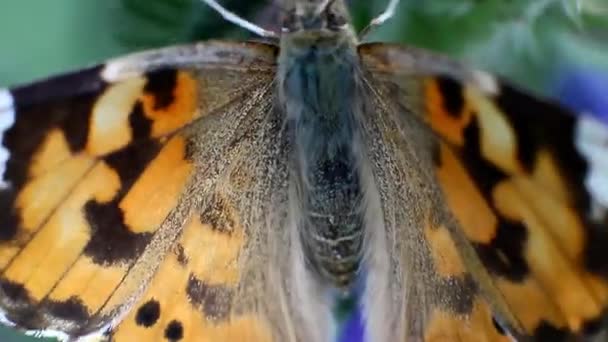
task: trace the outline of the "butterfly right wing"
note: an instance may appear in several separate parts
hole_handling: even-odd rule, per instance
[[[393,115],[391,119],[398,128],[407,120],[429,134],[422,141],[434,140],[435,146],[418,147],[414,141],[421,141],[411,130],[405,132],[408,139],[400,145],[414,145],[418,155],[431,157],[424,167],[431,176],[430,184],[439,185],[442,193],[439,209],[449,208],[458,224],[442,219],[451,232],[445,240],[456,246],[465,270],[472,275],[479,292],[475,297],[489,302],[493,312],[486,314],[486,321],[494,319],[513,334],[544,341],[582,339],[598,341],[605,339],[608,304],[608,282],[604,249],[608,246],[606,238],[605,149],[608,129],[591,117],[577,116],[551,102],[533,97],[485,73],[469,69],[456,62],[420,49],[386,44],[363,44],[358,49],[376,87]],[[437,318],[428,321],[428,326],[449,332],[454,330],[454,322],[474,317],[469,311],[461,312],[445,305]],[[441,254],[444,249],[441,244],[430,243],[433,254]],[[479,333],[501,330],[490,325]],[[455,286],[453,296],[466,289]],[[430,266],[443,264],[439,258]]]
[[[366,234],[367,251],[364,260],[366,280],[362,303],[365,320],[366,341],[477,341],[506,342],[511,341],[493,320],[492,307],[477,283],[478,273],[473,273],[475,268],[483,270],[481,264],[474,265],[473,250],[462,237],[457,224],[450,213],[433,172],[438,143],[433,133],[413,115],[405,115],[391,100],[391,89],[370,76],[361,81],[364,98],[361,124],[366,143],[367,159],[363,168],[368,203],[372,204],[366,216],[370,229]],[[473,260],[466,264],[465,257]]]

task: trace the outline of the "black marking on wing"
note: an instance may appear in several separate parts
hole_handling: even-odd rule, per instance
[[[147,74],[147,82],[144,88],[144,92],[154,97],[154,109],[156,110],[165,108],[171,105],[175,99],[174,93],[177,83],[177,71],[174,69],[164,69],[156,71]]]
[[[463,87],[457,82],[453,79],[448,77],[437,77],[437,83],[442,96],[443,102],[443,106],[447,113],[456,118],[461,117],[465,103],[463,91]]]
[[[6,279],[0,279],[0,301],[3,307],[11,309],[6,311],[6,316],[8,320],[20,327],[27,329],[42,329],[44,326],[44,320],[40,311],[32,304],[34,303],[27,290],[23,285]]]
[[[155,141],[148,140],[134,145],[130,145],[123,149],[109,155],[103,159],[108,165],[118,173],[121,183],[120,190],[113,200],[107,203],[99,203],[93,200],[87,202],[84,209],[86,218],[92,231],[92,236],[84,250],[85,254],[91,257],[94,262],[102,265],[115,263],[121,261],[131,261],[141,253],[152,237],[152,233],[133,233],[124,222],[124,214],[119,205],[120,201],[126,194],[151,161],[158,155],[162,145]]]
[[[165,338],[169,340],[170,341],[178,341],[182,339],[183,337],[183,326],[180,321],[174,320],[167,325],[167,326],[164,333]]]
[[[525,226],[518,222],[509,221],[501,217],[498,217],[499,221],[496,228],[496,235],[489,245],[478,243],[474,244],[476,250],[480,258],[486,267],[494,273],[502,275],[513,281],[517,282],[525,280],[530,271],[523,254],[524,248],[524,244],[527,238],[527,232]]]
[[[573,337],[571,333],[566,330],[557,328],[545,321],[542,321],[534,331],[534,341],[544,341],[548,342],[561,341],[567,341]]]
[[[76,297],[72,297],[65,301],[55,301],[49,300],[45,301],[44,305],[47,310],[55,317],[62,319],[68,320],[71,322],[86,323],[91,317],[89,311],[82,301]]]
[[[210,285],[198,279],[193,275],[191,275],[187,285],[186,292],[191,303],[204,314],[207,318],[215,321],[219,321],[227,319],[229,315],[233,296],[233,290],[227,287],[216,285]]]
[[[153,326],[157,322],[160,317],[160,312],[161,310],[159,302],[153,299],[145,303],[137,309],[136,315],[135,317],[135,321],[138,326],[149,327]]]
[[[152,233],[133,233],[124,222],[124,215],[119,206],[119,202],[116,199],[108,203],[101,203],[91,200],[85,204],[84,212],[92,232],[92,237],[84,249],[84,254],[90,257],[96,264],[103,265],[113,264],[123,261],[131,262],[135,258],[142,253],[152,237]]]
[[[587,170],[586,163],[577,151],[574,145],[574,132],[576,117],[558,105],[528,95],[513,87],[503,85],[499,94],[494,99],[498,107],[507,115],[517,137],[517,155],[526,170],[531,171],[534,165],[536,154],[541,148],[545,148],[553,153],[560,164],[561,171],[568,173],[566,179],[571,180],[583,180]]]
[[[3,296],[15,303],[31,303],[31,298],[26,288],[21,284],[5,279],[0,279],[0,290],[5,295]]]
[[[603,219],[601,223],[594,223],[589,220],[585,220],[587,229],[588,237],[586,240],[585,253],[585,265],[589,271],[608,279],[608,259],[607,255],[608,237],[608,216]]]
[[[0,216],[0,242],[9,241],[14,239],[18,231],[18,227],[20,222],[17,210],[14,206],[16,195],[14,188],[7,188],[9,189],[0,190],[0,213],[3,213]]]
[[[121,198],[130,190],[132,186],[152,160],[158,155],[162,147],[158,141],[152,140],[147,140],[137,144],[129,145],[123,149],[115,152],[103,158],[108,165],[117,172],[121,182],[121,187],[117,197]]]
[[[483,159],[482,155],[480,137],[480,126],[475,116],[464,130],[463,134],[465,139],[465,144],[460,155],[466,168],[468,173],[472,176],[483,195],[489,195],[495,186],[502,181],[508,178],[508,175],[489,162]]]
[[[496,209],[492,208],[497,219],[496,234],[490,244],[475,243],[475,247],[481,260],[490,272],[501,275],[513,281],[522,281],[529,273],[529,268],[522,253],[527,237],[526,228],[520,223],[512,222],[498,213]],[[495,186],[500,182],[507,179],[508,175],[483,158],[481,152],[479,126],[475,116],[464,131],[465,143],[461,156],[464,166],[475,181],[487,203],[492,204],[492,192]],[[495,227],[479,227],[485,230]]]
[[[101,77],[101,72],[105,66],[104,64],[82,69],[75,72],[65,74],[52,77],[26,85],[16,87],[11,90],[12,95],[16,100],[18,107],[23,106],[31,106],[39,104],[44,104],[59,99],[73,98],[81,94],[90,93],[99,93],[107,84]]]
[[[137,101],[132,111],[129,116],[129,122],[132,133],[133,140],[146,139],[150,137],[151,132],[152,120],[151,120],[145,116],[142,101]]]

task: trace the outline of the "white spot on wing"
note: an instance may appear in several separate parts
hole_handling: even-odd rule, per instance
[[[141,72],[135,68],[130,57],[125,57],[109,61],[106,65],[101,72],[101,76],[103,80],[109,83],[113,83],[121,81],[129,78],[141,76]]]
[[[10,327],[14,327],[16,325],[11,321],[9,320],[5,313],[6,312],[0,311],[0,323],[6,326]]]
[[[585,181],[585,185],[594,200],[604,208],[608,208],[608,126],[596,120],[588,115],[584,115],[578,118],[575,135],[575,145],[577,149],[585,158],[589,165],[589,169]]]
[[[11,128],[15,121],[15,114],[13,97],[7,89],[0,89],[0,189],[6,188],[10,185],[4,180],[4,174],[6,170],[6,164],[9,158],[10,154],[7,148],[2,145],[4,134],[9,128]]]
[[[38,338],[54,338],[60,341],[68,341],[70,340],[70,336],[63,332],[54,330],[29,330],[24,332],[24,334],[28,336],[32,336]]]
[[[498,95],[500,88],[498,84],[496,79],[491,75],[485,72],[477,70],[474,70],[472,75],[474,83],[482,91],[486,94],[493,95]]]

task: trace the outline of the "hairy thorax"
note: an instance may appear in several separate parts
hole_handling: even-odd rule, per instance
[[[305,260],[309,269],[323,280],[338,288],[347,289],[353,284],[361,261],[363,240],[363,200],[360,171],[359,131],[357,121],[357,76],[358,71],[354,43],[328,32],[306,32],[283,40],[278,87],[279,85],[280,103],[286,108],[288,128],[294,152],[291,164],[291,193],[290,198]]]

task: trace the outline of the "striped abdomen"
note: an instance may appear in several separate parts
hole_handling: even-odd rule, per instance
[[[348,55],[348,49],[343,50],[334,48],[330,51],[313,46],[299,51],[292,56],[285,56],[280,80],[282,103],[286,110],[294,151],[292,163],[292,179],[295,191],[290,200],[295,201],[297,226],[305,256],[310,267],[322,279],[340,288],[347,288],[352,284],[357,272],[362,255],[363,229],[362,193],[360,181],[358,147],[358,127],[353,103],[357,103],[355,75],[356,56]]]

